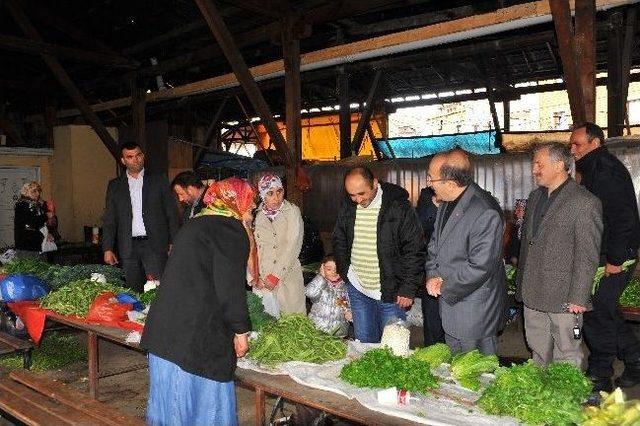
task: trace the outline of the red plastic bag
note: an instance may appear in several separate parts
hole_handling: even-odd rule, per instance
[[[87,322],[97,323],[101,325],[116,327],[118,327],[121,322],[128,321],[127,312],[133,309],[133,304],[122,303],[117,300],[114,293],[108,292],[102,294],[95,299],[90,308],[86,318]]]

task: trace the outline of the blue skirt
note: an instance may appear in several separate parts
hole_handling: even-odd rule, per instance
[[[203,426],[207,425],[224,426],[237,426],[235,385],[233,381],[227,382],[219,382],[205,378],[183,371],[179,366],[161,358],[149,353],[148,358],[149,362],[150,386],[146,417],[147,424],[153,426]]]

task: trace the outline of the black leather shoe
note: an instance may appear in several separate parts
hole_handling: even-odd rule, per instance
[[[599,377],[589,376],[589,378],[593,384],[593,392],[596,393],[600,391],[612,392],[614,388],[611,378],[605,377]]]

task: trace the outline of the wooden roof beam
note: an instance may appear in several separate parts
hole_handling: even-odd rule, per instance
[[[293,164],[293,156],[283,137],[271,112],[254,78],[249,70],[219,12],[211,0],[195,0],[212,33],[218,44],[223,51],[233,70],[236,78],[243,88],[249,100],[261,119],[268,133],[276,148],[285,160],[286,164]]]
[[[86,100],[72,81],[67,73],[54,56],[42,52],[41,56],[59,82],[65,89],[78,108],[100,138],[105,146],[117,161],[120,156],[116,142],[111,136],[92,109],[90,104]],[[36,41],[42,42],[41,37],[24,12],[16,0],[6,0],[5,5],[8,9],[16,22],[27,36]]]
[[[459,41],[520,27],[524,27],[551,20],[551,15],[548,0],[539,0],[533,2],[504,8],[490,13],[408,30],[322,49],[301,55],[301,71],[309,71],[372,58],[388,56],[394,53],[402,53],[423,48]],[[231,88],[240,84],[234,74],[230,73],[183,85],[168,90],[149,93],[148,102],[160,101]],[[285,73],[282,59],[250,68],[251,75],[257,80],[265,80],[280,77]],[[130,97],[125,97],[93,105],[95,111],[128,106],[131,101]],[[596,0],[597,9],[609,8],[632,3],[637,0]],[[59,112],[59,117],[78,115],[78,110],[68,110]]]
[[[596,112],[596,95],[595,88],[596,60],[596,48],[595,41],[596,27],[595,23],[596,19],[596,9],[595,0],[582,0],[576,2],[575,11],[575,54],[580,84],[582,90],[585,113],[585,120],[591,122],[595,122]]]
[[[79,61],[111,66],[135,69],[139,64],[133,61],[127,59],[119,55],[115,55],[100,53],[89,51],[47,43],[31,39],[16,37],[10,35],[0,34],[0,49],[36,55],[47,54],[79,60]]]

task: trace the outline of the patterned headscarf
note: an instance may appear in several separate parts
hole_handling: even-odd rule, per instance
[[[259,192],[261,200],[263,201],[262,206],[262,210],[265,215],[272,221],[278,214],[280,210],[281,206],[278,207],[278,209],[272,209],[268,208],[264,202],[266,195],[270,190],[275,189],[279,189],[284,188],[281,179],[277,175],[271,174],[266,174],[259,180],[258,187]]]
[[[208,215],[218,215],[222,216],[233,217],[240,220],[243,214],[252,207],[255,194],[254,188],[245,180],[236,177],[232,177],[223,180],[215,182],[208,187],[203,198],[203,201],[206,207],[197,216]]]

